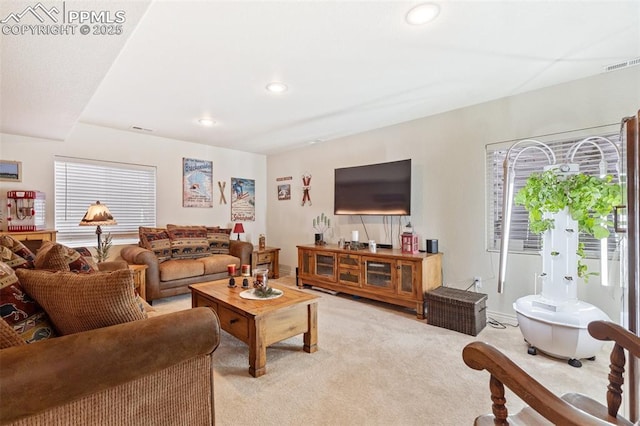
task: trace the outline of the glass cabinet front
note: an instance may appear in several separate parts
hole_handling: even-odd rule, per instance
[[[395,261],[391,260],[387,261],[379,258],[364,258],[365,266],[365,281],[364,283],[365,287],[374,287],[378,289],[387,289],[393,292],[393,276],[395,265]]]
[[[334,253],[316,252],[315,255],[315,275],[323,277],[329,278],[333,281],[337,280],[336,279],[336,256]]]

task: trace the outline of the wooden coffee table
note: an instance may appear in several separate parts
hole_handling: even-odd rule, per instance
[[[192,293],[192,307],[208,306],[214,309],[219,316],[221,328],[249,346],[249,372],[254,378],[266,374],[266,348],[272,344],[303,333],[303,350],[309,354],[317,351],[317,297],[289,287],[268,283],[275,289],[281,290],[285,293],[276,299],[262,300],[249,300],[238,296],[244,290],[239,284],[234,288],[228,288],[228,279],[190,285]],[[235,281],[241,283],[241,278]]]

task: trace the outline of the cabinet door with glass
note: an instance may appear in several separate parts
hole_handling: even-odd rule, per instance
[[[305,278],[312,277],[314,273],[315,269],[315,252],[308,250],[299,250],[298,254],[299,256],[298,265],[299,263],[299,269],[298,273],[301,278]]]
[[[336,253],[328,252],[318,251],[313,253],[314,257],[314,261],[313,259],[315,269],[314,274],[317,277],[321,277],[328,281],[335,282],[337,281],[337,258]]]
[[[391,293],[395,292],[396,261],[382,258],[363,256],[362,260],[364,264],[364,277],[363,288],[367,288],[378,291],[387,291]]]
[[[420,271],[417,271],[421,264],[418,262],[412,261],[396,260],[396,266],[397,279],[396,281],[397,285],[396,287],[398,295],[405,296],[409,298],[415,298],[418,294],[418,279]]]

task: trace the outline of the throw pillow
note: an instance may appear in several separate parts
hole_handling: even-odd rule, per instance
[[[0,236],[0,253],[1,259],[13,269],[20,268],[26,268],[30,269],[34,268],[35,255],[23,243],[8,235]]]
[[[78,252],[83,258],[84,261],[90,265],[96,271],[100,270],[99,269],[98,265],[95,260],[91,251],[86,247],[77,247],[73,249]]]
[[[140,246],[154,252],[159,262],[162,262],[171,259],[171,248],[169,235],[166,229],[162,228],[139,227],[139,232]]]
[[[210,253],[215,254],[229,254],[229,249],[231,228],[226,229],[217,227],[207,227],[207,237],[209,245],[209,249]]]
[[[127,269],[108,272],[98,272],[91,274],[78,274],[60,271],[54,272],[39,270],[20,270],[17,274],[26,292],[30,294],[47,312],[56,328],[61,334],[65,335],[147,318],[146,312],[140,304],[134,289],[133,272]]]
[[[70,248],[58,243],[48,242],[44,242],[41,247],[36,256],[35,265],[37,269],[47,269],[57,271],[68,271],[82,273],[88,273],[97,272],[98,268],[93,266],[93,262],[89,262],[85,256],[81,255],[76,249]]]
[[[0,319],[0,349],[3,349],[15,346],[25,345],[26,343],[15,330],[4,321]]]
[[[210,254],[206,227],[202,226],[183,226],[168,224],[167,229],[170,238],[171,250],[171,257],[175,259],[188,258],[195,258],[207,256]]]
[[[2,318],[9,328],[17,334],[21,340],[28,343],[53,337],[57,335],[44,309],[32,298],[25,292],[14,271],[9,266],[0,261],[0,309]],[[3,339],[8,335],[2,331]]]
[[[68,263],[65,258],[64,253],[64,249],[58,244],[51,242],[43,242],[40,248],[37,252],[35,260],[35,269],[46,269],[66,271],[70,271]]]

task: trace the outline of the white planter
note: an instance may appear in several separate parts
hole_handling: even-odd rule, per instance
[[[526,341],[535,348],[555,357],[572,359],[591,358],[599,352],[604,343],[589,336],[587,327],[590,322],[597,320],[610,320],[604,312],[592,305],[577,299],[577,277],[578,223],[570,217],[567,208],[566,210],[545,216],[545,218],[554,218],[554,228],[545,232],[543,236],[542,263],[543,270],[541,275],[542,287],[541,294],[525,296],[517,300],[514,305],[521,331]]]

